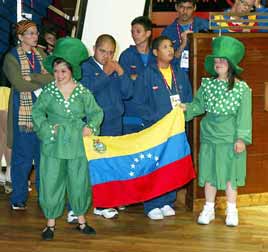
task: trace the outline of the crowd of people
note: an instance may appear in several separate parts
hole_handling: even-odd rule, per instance
[[[65,199],[66,192],[68,196],[68,223],[78,223],[77,230],[85,234],[96,234],[95,230],[87,224],[85,215],[91,203],[91,188],[88,173],[88,166],[83,143],[83,136],[99,135],[104,136],[117,136],[138,132],[151,126],[162,118],[177,106],[184,110],[187,122],[197,115],[206,114],[201,122],[201,144],[199,158],[199,186],[204,187],[206,203],[197,220],[198,224],[209,224],[215,217],[215,198],[217,190],[226,190],[227,206],[226,226],[237,226],[239,222],[236,204],[237,187],[245,185],[246,169],[246,145],[251,144],[251,90],[245,81],[239,80],[239,74],[244,70],[238,65],[244,56],[245,48],[241,42],[229,36],[220,36],[212,41],[212,54],[207,56],[205,62],[205,69],[212,77],[203,78],[197,93],[193,99],[188,73],[189,65],[189,44],[187,37],[188,33],[209,31],[208,21],[194,16],[196,5],[195,0],[177,0],[176,7],[178,17],[172,24],[165,28],[161,35],[152,41],[152,23],[149,18],[143,16],[135,18],[131,24],[131,32],[134,44],[121,53],[118,63],[114,58],[116,47],[116,40],[109,34],[102,34],[96,40],[93,50],[94,54],[89,57],[87,47],[78,39],[69,37],[57,39],[56,33],[52,30],[43,30],[43,38],[47,41],[44,50],[38,47],[39,32],[35,23],[29,20],[19,21],[16,27],[18,43],[5,57],[3,70],[11,86],[9,105],[2,103],[1,97],[0,110],[1,121],[8,121],[8,131],[1,124],[1,136],[7,135],[7,145],[2,138],[3,145],[10,148],[1,150],[0,154],[5,153],[7,168],[4,179],[12,183],[12,191],[10,201],[12,210],[25,210],[28,196],[28,180],[33,163],[35,170],[35,182],[38,201],[48,222],[42,233],[43,240],[53,240],[56,222],[66,206]],[[175,215],[174,203],[176,199],[176,191],[172,191],[144,203],[144,214],[153,220],[160,220]],[[94,208],[94,214],[109,218],[117,217],[120,205],[113,208]],[[237,12],[246,12],[254,6],[255,0],[236,0],[234,7]],[[7,106],[9,114],[6,120]]]

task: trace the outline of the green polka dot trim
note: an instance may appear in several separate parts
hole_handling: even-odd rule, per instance
[[[234,88],[232,90],[228,90],[228,82],[226,81],[210,78],[203,78],[201,83],[202,89],[202,95],[204,99],[205,109],[208,112],[217,114],[222,115],[227,115],[236,114],[239,108],[241,103],[241,99],[244,92],[248,87],[244,81],[239,81],[234,84]]]
[[[59,104],[63,106],[63,110],[69,115],[72,116],[72,113],[70,105],[77,99],[80,99],[80,96],[88,92],[88,90],[81,84],[74,80],[74,81],[77,85],[74,89],[68,100],[65,100],[64,97],[56,85],[56,82],[54,81],[45,86],[44,91],[45,92],[54,97],[58,103]]]

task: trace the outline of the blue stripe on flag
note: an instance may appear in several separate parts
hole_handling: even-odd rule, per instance
[[[93,160],[89,161],[91,184],[94,185],[114,181],[127,180],[147,175],[153,172],[162,167],[181,159],[190,154],[190,149],[187,140],[185,132],[184,132],[177,135],[170,137],[167,141],[162,144],[149,149],[145,151],[136,153],[131,155],[113,157],[111,158],[105,158]]]

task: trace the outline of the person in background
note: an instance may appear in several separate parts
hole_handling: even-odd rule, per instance
[[[268,6],[267,5],[266,1],[256,0],[255,3],[255,11],[260,14],[258,14],[257,17],[259,19],[258,21],[258,25],[260,26],[264,26],[265,28],[264,30],[263,28],[258,31],[261,32],[268,32],[268,22],[263,22],[263,19],[267,19],[267,16],[263,16],[259,13],[263,12],[261,13],[266,13],[268,12],[268,8],[264,6]]]
[[[252,11],[261,12],[267,12],[267,9],[261,8],[259,1],[253,0],[235,0],[235,2],[231,8],[224,12],[229,13],[240,14],[244,16],[233,16],[217,15],[215,16],[215,20],[216,21],[212,22],[212,26],[216,26],[220,28],[217,29],[212,31],[217,32],[221,32],[225,33],[230,32],[266,32],[268,31],[268,27],[268,23],[265,23],[261,22],[261,19],[266,19],[266,17],[261,15],[259,16],[255,14],[249,15],[247,14]],[[267,29],[261,29],[259,30],[255,28],[257,25],[262,26],[266,26],[267,28]],[[249,21],[242,22],[240,21],[235,21],[238,19],[248,19]],[[217,20],[224,20],[227,22],[218,22],[217,24]],[[245,28],[242,26],[248,26],[251,28]],[[260,18],[259,22],[255,19],[259,19]]]
[[[39,44],[42,46],[44,46],[44,51],[49,55],[53,52],[55,44],[57,40],[57,33],[55,28],[51,26],[44,26],[41,31]]]
[[[133,103],[137,104],[137,109],[136,113],[142,118],[146,128],[154,124],[171,111],[174,107],[179,106],[180,102],[190,102],[192,99],[192,91],[189,79],[187,74],[179,68],[173,60],[175,52],[172,41],[166,36],[159,36],[153,41],[152,45],[153,53],[156,57],[156,63],[149,65],[145,70],[142,76],[136,80],[136,86],[133,98]],[[151,220],[160,220],[166,217],[175,215],[175,210],[173,209],[176,198],[176,191],[172,191],[165,194],[145,202],[144,203],[144,212]]]
[[[119,60],[119,63],[132,80],[136,80],[151,63],[155,61],[151,48],[152,24],[151,20],[147,17],[143,16],[139,16],[134,19],[131,23],[131,34],[135,45],[132,45],[121,53]],[[137,132],[143,129],[143,124],[141,118],[137,117],[135,113],[133,113],[133,104],[131,100],[132,99],[124,101],[124,105],[125,111],[123,119],[123,134],[127,134]]]
[[[187,72],[189,68],[189,44],[187,41],[187,35],[190,33],[204,32],[207,32],[209,28],[208,25],[208,20],[194,16],[196,8],[196,0],[177,0],[175,6],[178,16],[173,23],[168,26],[163,30],[162,34],[170,38],[174,45],[175,53],[175,59],[179,62],[179,66]]]
[[[236,206],[237,196],[237,188],[245,185],[246,171],[246,145],[251,144],[252,138],[252,94],[251,90],[245,81],[239,80],[238,75],[244,70],[238,65],[244,56],[245,52],[245,47],[240,41],[234,38],[226,36],[216,37],[212,42],[212,54],[207,56],[205,60],[205,69],[212,76],[207,78],[203,78],[200,86],[192,103],[181,104],[181,107],[185,110],[186,120],[190,120],[194,117],[205,113],[200,125],[200,140],[199,165],[199,186],[204,187],[206,203],[197,220],[199,224],[208,224],[215,219],[215,198],[217,190],[225,190],[227,199],[227,207],[225,223],[228,226],[236,226],[239,224],[238,211]]]
[[[11,157],[11,150],[7,145],[7,120],[8,106],[8,102],[10,94],[10,89],[8,86],[1,82],[0,85],[0,98],[1,96],[0,103],[0,183],[4,186],[6,194],[7,193],[11,193],[12,189],[11,184],[10,167]],[[4,173],[2,165],[3,157],[5,158],[6,166],[5,172]]]
[[[32,118],[32,106],[40,93],[40,88],[50,81],[53,77],[44,69],[42,61],[47,56],[41,49],[37,47],[39,33],[36,24],[29,20],[22,20],[16,24],[16,32],[19,42],[18,46],[13,48],[5,57],[3,66],[3,70],[8,80],[11,84],[11,91],[8,109],[8,139],[7,144],[12,149],[11,166],[11,178],[13,190],[10,198],[12,210],[25,210],[28,193],[28,178],[34,161],[36,185],[37,191],[39,186],[40,143],[33,129]]]
[[[84,216],[91,202],[91,189],[89,179],[88,163],[85,152],[83,140],[83,136],[97,135],[99,131],[99,127],[102,121],[103,113],[90,91],[77,81],[81,78],[81,72],[80,63],[88,58],[88,51],[84,45],[78,38],[66,38],[59,39],[52,54],[44,60],[44,65],[49,73],[53,73],[55,80],[48,84],[41,93],[33,107],[33,117],[34,129],[41,141],[40,184],[40,195],[39,199],[41,207],[47,220],[47,225],[41,234],[44,240],[53,240],[56,221],[55,219],[62,215],[65,205],[65,200],[66,192],[74,213],[78,216],[78,223],[77,230],[85,234],[96,234],[95,230],[88,225]]]

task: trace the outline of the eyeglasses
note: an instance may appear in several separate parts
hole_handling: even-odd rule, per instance
[[[241,4],[242,5],[248,9],[251,10],[253,8],[253,4],[249,4],[246,0],[239,0]]]
[[[24,32],[23,35],[28,36],[35,36],[33,35],[39,36],[40,33],[38,32]]]

